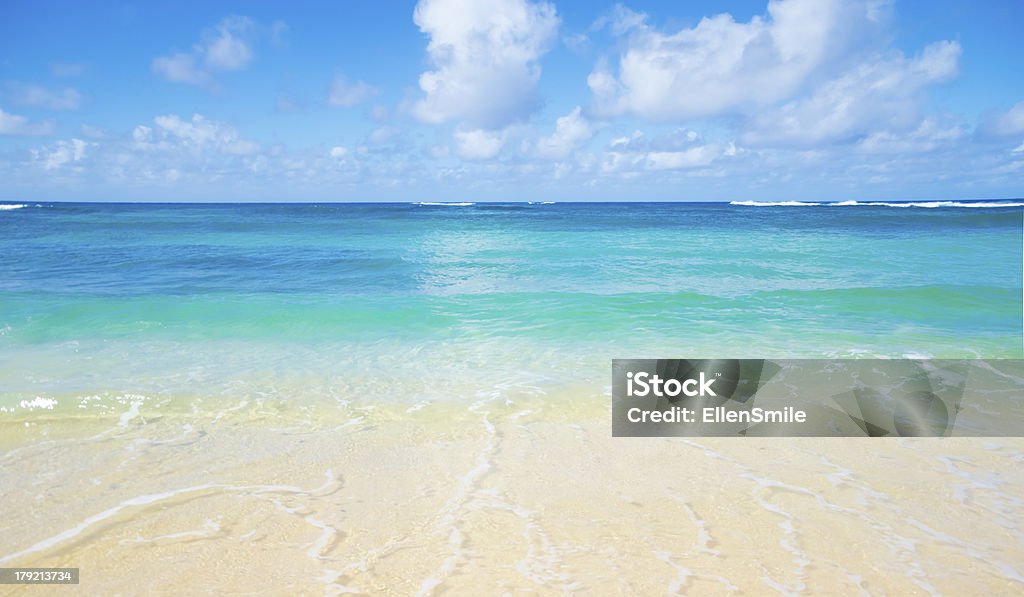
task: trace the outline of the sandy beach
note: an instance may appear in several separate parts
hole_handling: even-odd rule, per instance
[[[79,567],[80,586],[0,587],[0,594],[372,594],[377,595],[588,594],[1016,594],[1024,581],[1020,494],[1024,494],[1020,439],[753,439],[612,438],[606,397],[524,397],[471,404],[379,404],[361,408],[295,412],[282,405],[245,405],[215,417],[166,412],[159,404],[133,405],[116,417],[75,417],[60,412],[4,422],[0,492],[5,518],[0,561],[3,566]]]

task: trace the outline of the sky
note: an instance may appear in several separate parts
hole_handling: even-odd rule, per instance
[[[653,1],[421,0],[417,2],[36,2],[9,0],[0,5],[0,201],[582,201],[881,200],[1021,198],[1024,194],[1024,35],[1024,1],[846,0]]]

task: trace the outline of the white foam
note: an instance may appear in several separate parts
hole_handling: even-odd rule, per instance
[[[273,500],[277,508],[285,512],[301,517],[305,522],[321,531],[320,534],[307,551],[307,556],[315,560],[322,560],[327,559],[322,554],[330,545],[334,539],[339,533],[337,529],[317,519],[310,514],[302,514],[302,507],[289,507],[276,500]]]
[[[0,210],[12,210],[27,207],[27,205],[23,204],[0,204]]]
[[[121,414],[119,418],[118,427],[125,428],[128,423],[139,415],[139,408],[142,403],[141,401],[132,401],[129,410]]]
[[[129,540],[122,540],[118,543],[123,544],[133,543],[137,544],[154,543],[162,541],[174,541],[180,539],[193,538],[208,538],[221,531],[221,527],[218,521],[212,519],[208,519],[202,524],[202,529],[185,531],[146,538],[138,535],[133,539]]]
[[[1024,203],[1018,202],[968,202],[946,201],[912,202],[901,202],[897,203],[885,202],[866,202],[849,201],[828,205],[841,206],[879,206],[903,208],[911,207],[926,208],[954,207],[965,208],[995,208],[1018,207],[1024,206]]]
[[[20,408],[31,410],[42,409],[53,410],[58,403],[56,399],[40,397],[38,396],[31,400],[22,400],[19,404]]]
[[[76,536],[92,525],[114,516],[126,508],[134,506],[143,506],[171,498],[182,494],[206,490],[217,486],[214,484],[204,484],[161,493],[145,495],[123,501],[118,505],[86,519],[81,523],[65,531],[37,543],[26,549],[0,558],[0,565],[21,557],[44,550]]]
[[[406,410],[406,413],[410,413],[409,414],[417,412],[430,405],[432,403],[428,400],[426,401],[421,401],[413,405]]]
[[[476,204],[472,202],[416,202],[415,205],[426,206],[445,206],[458,207],[471,206]]]
[[[239,492],[255,495],[267,493],[282,493],[304,495],[313,495],[324,494],[329,490],[333,491],[340,483],[340,477],[336,477],[330,468],[325,473],[325,483],[318,488],[307,490],[295,486],[273,485],[240,486],[211,483],[181,488],[164,492],[140,496],[122,501],[117,505],[87,518],[79,524],[58,534],[41,541],[23,550],[0,558],[0,565],[30,554],[45,550],[77,536],[90,527],[101,521],[111,518],[127,508],[138,506],[146,506],[184,494],[218,489],[231,492]]]
[[[1024,207],[1024,202],[1005,202],[989,201],[973,202],[951,201],[899,202],[863,202],[850,200],[839,202],[812,202],[790,201],[767,202],[745,201],[732,201],[729,205],[767,207],[790,206],[822,206],[841,207],[858,206],[908,208],[912,207],[923,208],[938,208],[945,207],[968,208],[997,208]]]

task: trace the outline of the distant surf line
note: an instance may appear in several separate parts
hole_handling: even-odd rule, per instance
[[[1024,207],[1024,202],[1000,202],[984,201],[974,202],[952,201],[904,202],[865,202],[857,201],[823,202],[783,201],[769,202],[747,201],[731,201],[730,205],[758,207],[798,207],[827,206],[838,207],[863,206],[909,208],[907,207],[930,208],[955,207],[960,208],[993,208]]]
[[[475,202],[413,202],[412,205],[423,206],[463,207],[473,206],[478,204]],[[529,201],[525,202],[502,202],[486,203],[489,204],[497,205],[512,204],[519,204],[524,203],[530,205],[552,205],[557,202],[552,201]]]

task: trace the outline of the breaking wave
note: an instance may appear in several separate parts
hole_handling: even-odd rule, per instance
[[[999,208],[1024,207],[1024,202],[1002,201],[938,201],[916,202],[862,202],[858,201],[824,202],[784,201],[770,202],[743,201],[732,201],[729,205],[766,207],[795,206],[830,206],[835,207],[858,206],[907,208],[911,207],[924,208],[944,208],[948,207],[961,208]]]

